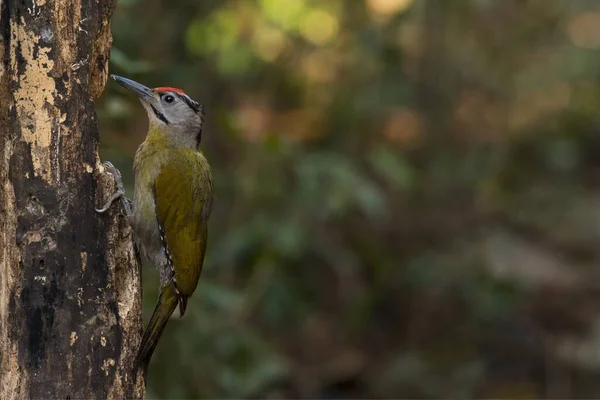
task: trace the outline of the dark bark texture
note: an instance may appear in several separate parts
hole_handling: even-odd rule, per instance
[[[144,396],[144,378],[132,367],[141,332],[140,274],[133,251],[130,228],[121,214],[120,204],[116,203],[106,215],[93,211],[115,190],[113,177],[100,165],[97,152],[98,136],[94,101],[101,93],[106,82],[111,41],[110,19],[117,0],[0,0],[0,213],[0,399],[43,398],[138,398]]]

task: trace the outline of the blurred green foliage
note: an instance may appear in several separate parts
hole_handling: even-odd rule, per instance
[[[178,86],[207,107],[207,121],[202,146],[214,169],[216,191],[215,208],[210,223],[209,248],[201,282],[184,319],[173,317],[154,356],[147,383],[150,398],[466,398],[567,398],[600,396],[598,347],[598,300],[600,144],[599,108],[600,58],[600,6],[592,0],[364,0],[231,0],[222,2],[121,0],[113,19],[112,71],[152,86]],[[134,98],[110,82],[98,106],[102,131],[101,156],[119,167],[132,194],[132,156],[146,134],[146,116]],[[151,265],[144,266],[144,305],[146,322],[157,298],[158,278]]]

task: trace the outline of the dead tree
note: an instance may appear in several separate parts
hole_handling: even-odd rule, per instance
[[[140,274],[133,251],[130,228],[120,213],[119,205],[115,204],[107,215],[93,211],[115,190],[113,176],[104,172],[97,155],[98,135],[94,103],[101,93],[107,80],[109,51],[111,44],[110,19],[117,0],[0,0],[0,134],[0,399],[40,398],[137,398],[145,396],[143,377],[133,372],[132,364],[140,338],[141,322]]]

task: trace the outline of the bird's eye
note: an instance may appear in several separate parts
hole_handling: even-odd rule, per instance
[[[163,101],[167,103],[172,103],[174,101],[174,97],[171,95],[167,95],[163,96]]]

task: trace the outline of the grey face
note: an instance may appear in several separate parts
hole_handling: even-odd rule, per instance
[[[117,82],[137,94],[148,114],[150,125],[159,126],[161,131],[166,133],[173,139],[175,144],[182,147],[198,148],[200,142],[203,124],[203,106],[193,100],[187,95],[180,90],[168,87],[162,87],[151,89],[132,80],[114,75],[112,76]]]

